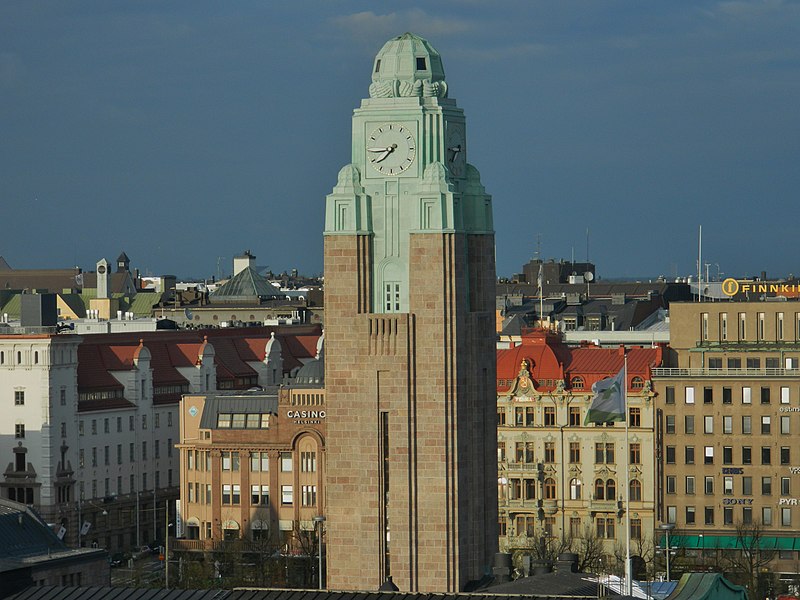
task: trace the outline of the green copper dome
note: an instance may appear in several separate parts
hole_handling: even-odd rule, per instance
[[[407,32],[386,42],[376,56],[373,66],[372,81],[370,92],[370,97],[446,96],[445,76],[440,55],[426,40],[412,33]]]

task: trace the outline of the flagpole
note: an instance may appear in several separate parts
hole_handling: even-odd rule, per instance
[[[538,275],[537,280],[539,291],[540,313],[540,324],[542,328],[544,328],[543,315],[543,275],[542,270],[543,266],[541,262],[540,262]]]
[[[628,439],[629,427],[629,418],[627,402],[627,352],[624,356],[624,373],[622,389],[623,397],[623,403],[625,418],[625,465],[624,482],[626,493],[625,507],[626,519],[625,531],[626,545],[625,575],[626,587],[625,594],[632,597],[632,576],[630,546],[631,541],[630,536],[630,475],[629,471],[630,455],[630,447]]]

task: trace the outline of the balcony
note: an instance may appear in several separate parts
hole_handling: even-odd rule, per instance
[[[529,463],[519,462],[507,462],[507,470],[509,471],[538,472],[538,463],[534,462]]]
[[[669,377],[684,378],[693,377],[722,378],[741,377],[746,378],[769,377],[800,377],[800,369],[774,368],[749,368],[727,369],[689,368],[654,368],[651,370],[653,377]]]

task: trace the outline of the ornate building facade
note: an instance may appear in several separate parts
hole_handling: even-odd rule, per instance
[[[626,438],[625,423],[610,423],[603,426],[584,423],[592,397],[592,384],[620,372],[625,360],[625,350],[592,346],[566,347],[559,333],[537,329],[524,332],[519,346],[497,351],[498,482],[500,546],[503,551],[531,549],[534,545],[556,539],[565,542],[578,552],[588,539],[599,540],[608,565],[625,545],[625,486],[629,486],[632,553],[649,544],[652,549],[655,521],[655,390],[652,385],[651,370],[662,363],[662,348],[633,347],[627,350],[627,415],[629,430]]]

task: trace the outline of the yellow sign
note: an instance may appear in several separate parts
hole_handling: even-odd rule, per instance
[[[723,293],[729,296],[733,296],[737,294],[739,290],[739,282],[732,278],[726,278],[722,283],[722,289]]]
[[[741,281],[731,278],[727,278],[722,282],[721,287],[723,293],[731,298],[739,293],[766,293],[785,294],[787,293],[796,294],[800,293],[800,285],[796,284],[789,284],[773,282],[751,281]]]

